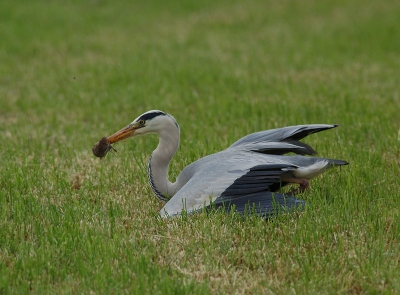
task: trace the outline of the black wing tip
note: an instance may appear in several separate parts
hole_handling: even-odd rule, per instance
[[[319,124],[325,127],[323,127],[314,129],[314,132],[309,133],[311,134],[316,133],[327,130],[335,128],[341,125],[337,124]]]

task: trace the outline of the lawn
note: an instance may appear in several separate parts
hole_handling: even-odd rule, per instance
[[[392,0],[317,1],[193,0],[185,1],[18,0],[0,2],[0,201],[0,294],[354,294],[400,294],[400,2]],[[181,126],[181,145],[170,166],[170,179],[174,180],[182,168],[201,157],[225,148],[242,136],[252,132],[291,125],[314,123],[340,124],[339,128],[311,136],[305,140],[323,156],[350,161],[351,165],[329,171],[311,182],[311,188],[299,197],[308,203],[305,211],[282,215],[268,221],[252,216],[241,217],[234,214],[204,213],[166,220],[156,216],[163,205],[154,196],[147,182],[147,161],[157,142],[156,135],[137,138],[116,145],[117,153],[100,160],[92,155],[91,148],[103,136],[110,135],[149,109],[160,109],[173,115]]]

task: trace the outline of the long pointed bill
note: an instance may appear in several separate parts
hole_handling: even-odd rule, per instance
[[[136,130],[140,128],[141,126],[137,123],[132,123],[134,124],[130,124],[112,135],[108,137],[103,137],[92,149],[93,154],[98,157],[101,158],[105,157],[107,153],[111,150],[116,151],[113,147],[112,144],[130,137],[134,135]]]
[[[134,135],[136,130],[141,127],[136,123],[132,123],[134,124],[130,124],[107,138],[108,143],[112,144],[117,142],[128,138]]]

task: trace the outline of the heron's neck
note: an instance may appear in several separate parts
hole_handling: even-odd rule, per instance
[[[159,199],[165,202],[177,192],[180,188],[178,183],[171,183],[168,179],[168,170],[169,164],[176,151],[179,146],[179,140],[180,136],[178,127],[174,125],[167,129],[163,130],[158,133],[159,137],[159,143],[157,147],[154,151],[149,161],[148,169],[149,175],[149,180],[153,191]]]

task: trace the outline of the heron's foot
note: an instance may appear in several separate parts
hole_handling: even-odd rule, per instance
[[[293,196],[303,192],[310,187],[309,182],[309,181],[305,179],[289,178],[285,179],[282,181],[289,183],[299,184],[299,187],[289,191],[289,194],[293,195]]]

